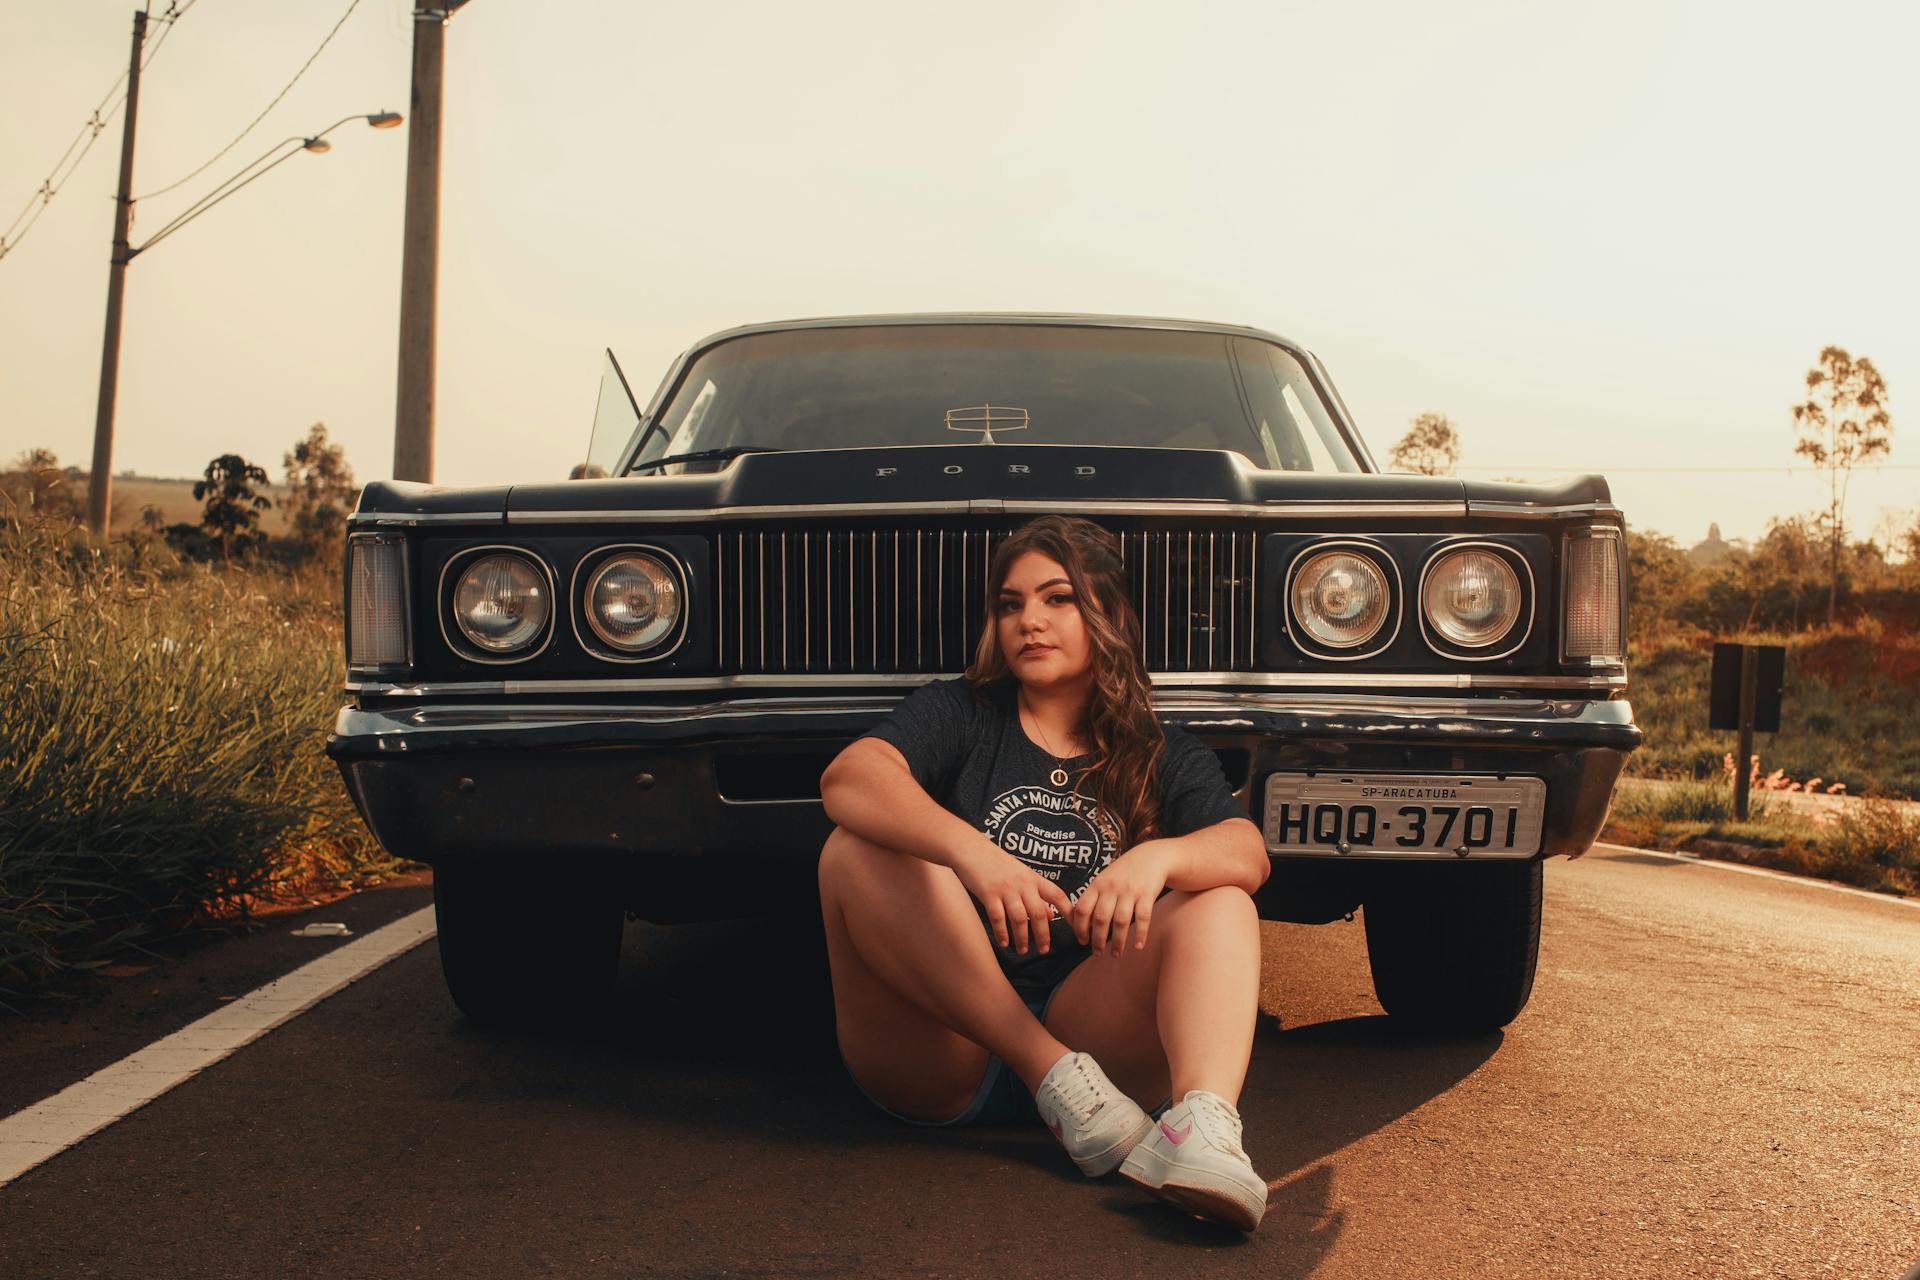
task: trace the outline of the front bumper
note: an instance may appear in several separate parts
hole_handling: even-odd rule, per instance
[[[889,713],[898,695],[837,694],[649,704],[543,703],[521,700],[342,708],[327,746],[371,831],[392,854],[430,862],[456,858],[592,857],[634,866],[651,892],[671,897],[812,874],[813,859],[832,827],[819,800],[818,777],[834,754]],[[1219,753],[1230,784],[1257,822],[1265,776],[1274,770],[1357,769],[1431,774],[1496,772],[1537,776],[1548,783],[1543,852],[1581,854],[1598,835],[1621,764],[1642,738],[1625,700],[1430,697],[1157,689],[1154,703],[1162,722],[1180,725]],[[1292,851],[1279,861],[1319,858]]]

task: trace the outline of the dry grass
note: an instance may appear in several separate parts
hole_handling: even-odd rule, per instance
[[[367,835],[322,747],[344,678],[339,631],[339,567],[329,556],[295,570],[182,563],[155,540],[136,535],[93,549],[70,526],[27,525],[0,532],[0,666],[9,694],[0,707],[0,986],[7,990],[61,968],[89,966],[140,938],[236,914],[328,875],[355,878],[394,866]]]

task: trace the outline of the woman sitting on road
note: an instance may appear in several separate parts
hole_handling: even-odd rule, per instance
[[[995,600],[964,678],[927,683],[830,764],[821,782],[826,813],[837,824],[821,853],[819,875],[840,1049],[853,1079],[881,1109],[912,1124],[951,1125],[1042,1119],[1090,1178],[1113,1171],[1196,1213],[1252,1230],[1265,1212],[1266,1186],[1243,1153],[1237,1101],[1249,1063],[1258,1004],[1259,930],[1252,894],[1269,874],[1263,837],[1231,793],[1214,753],[1178,728],[1162,729],[1152,712],[1137,617],[1127,597],[1116,538],[1087,520],[1046,515],[1017,531],[996,552],[988,574]]]

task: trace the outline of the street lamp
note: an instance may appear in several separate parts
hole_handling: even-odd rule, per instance
[[[125,194],[130,178],[130,157],[125,161],[121,191],[122,212],[116,220],[116,236],[111,260],[108,301],[92,468],[89,479],[88,525],[94,538],[105,540],[109,521],[112,442],[125,268],[129,262],[205,212],[293,156],[305,152],[324,154],[332,148],[325,138],[328,133],[353,120],[365,120],[371,128],[390,129],[404,122],[399,113],[385,111],[347,116],[312,135],[283,139],[176,217],[138,246],[131,246],[125,237],[131,201]]]
[[[364,119],[373,128],[392,128],[404,120],[398,113],[380,112],[346,117],[311,136],[296,136],[283,139],[163,227],[139,246],[128,249],[121,260],[129,261],[218,203],[301,151],[323,154],[331,150],[331,144],[325,141],[325,135],[351,121]],[[262,163],[291,146],[270,163]]]

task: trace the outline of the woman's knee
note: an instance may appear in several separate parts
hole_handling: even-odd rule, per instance
[[[1251,896],[1239,886],[1224,885],[1197,891],[1176,891],[1168,895],[1168,905],[1177,908],[1172,914],[1179,918],[1195,921],[1194,927],[1213,929],[1224,927],[1258,928],[1258,909]]]
[[[846,888],[857,889],[885,885],[887,893],[911,892],[914,886],[922,884],[931,886],[940,874],[954,879],[951,870],[887,848],[836,825],[829,835],[819,858],[818,875],[823,894]]]
[[[824,889],[844,872],[847,864],[855,856],[850,846],[855,838],[843,828],[835,825],[824,843],[819,856],[817,867],[820,884]]]

